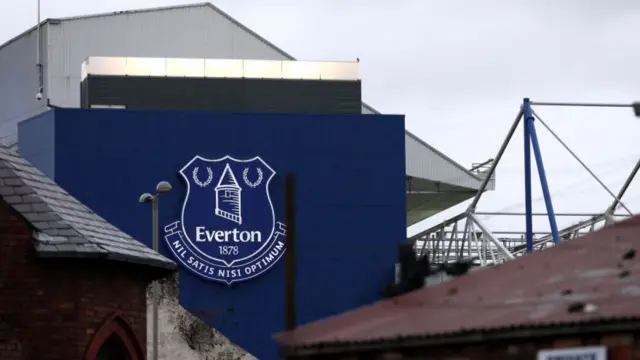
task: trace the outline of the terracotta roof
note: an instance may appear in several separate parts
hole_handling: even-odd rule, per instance
[[[36,250],[41,257],[78,258],[97,258],[134,263],[159,268],[176,269],[177,265],[173,261],[154,251],[116,228],[70,195],[13,150],[0,145],[0,197],[26,219],[35,229],[34,237]]]
[[[635,249],[640,250],[640,215],[581,238],[492,267],[484,268],[440,285],[423,289],[297,328],[292,332],[276,335],[276,339],[289,350],[338,348],[348,345],[350,349],[362,345],[385,342],[418,339],[451,337],[465,333],[543,327],[624,319],[640,320],[640,254],[635,255]]]

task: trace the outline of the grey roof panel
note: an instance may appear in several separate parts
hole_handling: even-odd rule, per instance
[[[36,251],[43,257],[101,258],[169,269],[174,269],[178,266],[172,261],[129,236],[112,225],[77,200],[14,151],[4,146],[0,146],[0,197],[24,217],[36,230],[34,238]]]

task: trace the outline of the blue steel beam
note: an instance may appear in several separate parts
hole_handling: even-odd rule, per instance
[[[523,102],[523,111],[525,119],[525,126],[527,126],[531,145],[533,149],[537,167],[546,207],[553,240],[556,244],[559,240],[559,234],[551,197],[547,179],[540,148],[534,123],[534,119],[529,99],[525,98]]]
[[[526,230],[525,234],[526,246],[527,253],[533,252],[533,220],[532,201],[531,178],[531,145],[529,128],[529,123],[533,121],[533,115],[529,101],[526,97],[523,101],[523,115],[524,119],[523,123],[524,141],[524,167],[525,189],[525,212]]]

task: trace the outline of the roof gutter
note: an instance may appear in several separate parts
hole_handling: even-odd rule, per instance
[[[578,322],[571,324],[554,324],[541,326],[521,328],[513,327],[494,330],[478,330],[459,332],[451,334],[432,335],[364,341],[320,343],[290,347],[284,347],[281,352],[286,357],[353,353],[358,352],[374,352],[384,350],[397,350],[403,348],[453,346],[464,344],[473,344],[493,341],[518,340],[545,337],[563,337],[597,333],[628,332],[640,331],[640,318],[628,318],[630,319],[600,320],[595,320],[587,322]]]

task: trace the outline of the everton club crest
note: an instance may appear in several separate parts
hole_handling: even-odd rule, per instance
[[[250,279],[263,273],[273,266],[281,257],[285,250],[286,229],[283,223],[276,219],[269,187],[275,172],[261,157],[240,160],[227,156],[216,159],[208,159],[196,156],[179,171],[186,182],[186,192],[180,220],[165,227],[165,238],[176,258],[185,267],[195,274],[206,279],[230,284]]]

